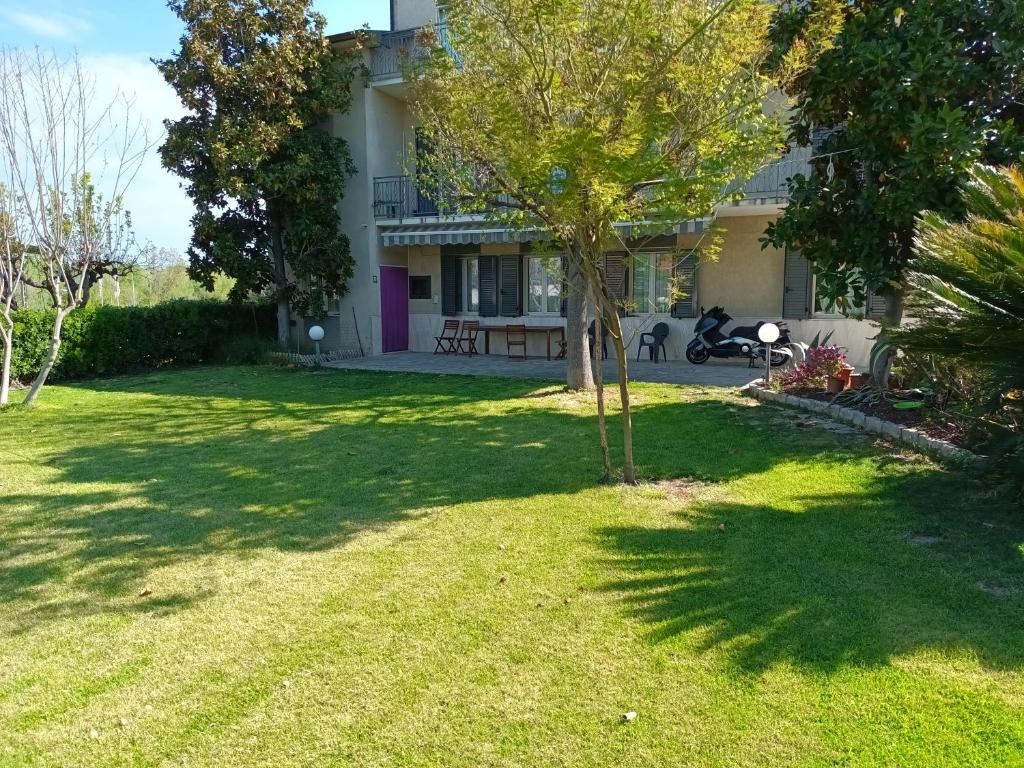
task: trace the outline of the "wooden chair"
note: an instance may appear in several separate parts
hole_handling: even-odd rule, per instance
[[[453,320],[449,319],[444,321],[442,335],[434,337],[437,343],[435,349],[434,354],[443,353],[446,355],[457,352],[458,332],[460,324],[458,320]]]
[[[506,333],[507,351],[509,359],[527,359],[526,349],[527,333],[525,325],[506,325]],[[512,354],[513,347],[521,348],[522,353],[521,356]]]
[[[566,359],[567,355],[567,348],[568,344],[567,339],[563,338],[557,342],[558,344],[558,353],[555,359],[559,360]]]
[[[461,331],[457,343],[457,352],[472,356],[479,353],[476,347],[476,342],[480,329],[480,325],[479,321],[463,321]]]

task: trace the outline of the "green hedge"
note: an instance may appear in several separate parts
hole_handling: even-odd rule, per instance
[[[269,346],[275,327],[274,306],[259,304],[235,304],[219,301],[182,299],[147,307],[88,307],[72,313],[65,321],[60,352],[52,375],[53,379],[69,379],[123,373],[135,370],[172,365],[211,362],[250,362]],[[14,313],[15,336],[11,375],[24,381],[34,376],[41,366],[49,347],[54,315],[52,311],[19,310]]]

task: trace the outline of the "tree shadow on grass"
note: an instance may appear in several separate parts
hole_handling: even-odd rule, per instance
[[[1024,529],[1020,521],[973,503],[957,477],[935,472],[881,470],[875,481],[856,494],[808,493],[796,500],[801,510],[732,503],[704,503],[682,514],[678,527],[613,527],[600,532],[610,554],[607,566],[618,575],[603,588],[617,594],[632,614],[648,624],[651,643],[686,642],[700,651],[723,652],[727,663],[754,674],[781,662],[831,673],[847,665],[885,665],[893,658],[922,649],[974,654],[988,669],[1018,669],[1024,661]]]
[[[53,447],[45,460],[57,473],[60,491],[44,486],[5,499],[18,512],[1,531],[0,591],[22,609],[22,625],[79,611],[126,610],[115,598],[136,594],[151,571],[213,554],[250,558],[263,550],[320,551],[343,546],[357,535],[421,517],[445,506],[503,499],[509,514],[543,513],[517,502],[542,494],[573,494],[593,486],[600,469],[594,417],[586,410],[568,410],[558,400],[526,397],[551,382],[360,372],[299,372],[271,369],[217,368],[105,380],[72,387],[76,415],[85,426],[66,449],[67,422],[59,418],[35,426],[36,439]],[[762,427],[748,423],[752,408],[664,399],[636,409],[637,447],[647,473],[657,477],[698,476],[715,482],[766,470],[779,461],[830,450],[835,457],[862,455],[867,448],[840,446],[832,435],[779,437],[772,450],[765,450]],[[38,589],[52,584],[67,584],[77,595],[40,604]],[[204,598],[191,594],[167,597],[166,611]],[[732,453],[721,450],[725,438]]]

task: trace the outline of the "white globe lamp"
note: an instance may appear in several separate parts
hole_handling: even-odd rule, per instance
[[[771,372],[771,358],[772,344],[778,340],[780,336],[780,330],[777,324],[771,323],[763,323],[758,330],[758,336],[760,341],[765,344],[766,348],[765,352],[766,368],[765,380],[766,384],[770,384]]]
[[[325,337],[325,330],[319,325],[313,325],[308,330],[308,336],[314,343],[316,356],[319,361],[320,355],[320,349],[319,342]]]

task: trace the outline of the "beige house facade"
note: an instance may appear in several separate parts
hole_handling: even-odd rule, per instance
[[[338,205],[342,225],[349,238],[356,268],[347,295],[330,305],[327,318],[296,318],[301,346],[311,324],[326,328],[322,348],[371,355],[406,350],[432,352],[445,319],[477,319],[486,324],[564,325],[559,255],[540,251],[535,235],[496,228],[479,216],[444,215],[417,191],[408,175],[417,134],[399,67],[401,51],[413,46],[417,28],[440,22],[434,0],[392,0],[392,29],[371,34],[363,55],[370,74],[369,84],[355,91],[351,111],[334,117],[330,129],[348,141],[358,172],[349,182],[344,199]],[[878,325],[871,319],[844,317],[815,298],[813,271],[799,254],[762,246],[760,241],[768,224],[787,204],[786,178],[806,168],[807,151],[797,150],[770,164],[744,186],[743,198],[718,207],[707,219],[683,222],[656,237],[624,228],[619,232],[629,251],[610,249],[605,264],[612,291],[632,309],[623,320],[633,357],[640,332],[662,321],[670,326],[667,349],[670,360],[682,360],[701,307],[724,306],[736,324],[785,319],[796,341],[810,341],[817,333],[833,332],[832,342],[846,347],[852,363],[865,366]],[[712,224],[724,233],[719,252],[714,260],[705,253]],[[545,336],[531,333],[529,355],[546,355]],[[505,354],[503,335],[495,333],[489,352]],[[351,33],[331,36],[335,46],[352,45]],[[670,285],[681,285],[687,296],[672,302]]]

